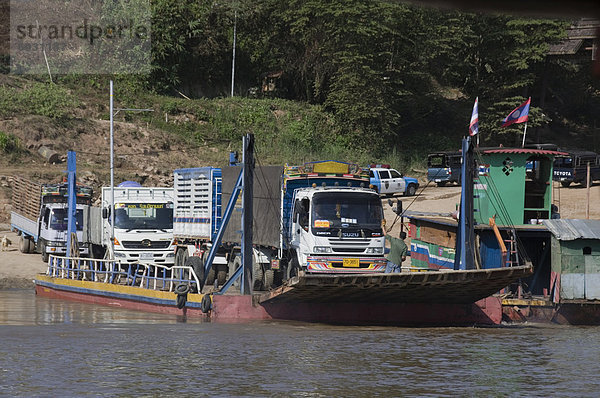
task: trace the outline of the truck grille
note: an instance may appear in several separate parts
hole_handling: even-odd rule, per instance
[[[370,241],[369,239],[355,238],[329,238],[329,243],[332,247],[332,251],[336,253],[363,253],[369,245]]]
[[[169,247],[171,241],[153,241],[145,239],[141,241],[122,241],[121,243],[124,248],[129,249],[164,249]]]

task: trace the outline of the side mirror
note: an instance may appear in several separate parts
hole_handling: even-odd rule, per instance
[[[402,201],[399,200],[398,199],[396,208],[393,209],[394,212],[398,215],[402,214],[403,210],[403,208]]]
[[[104,219],[108,219],[109,217],[109,208],[105,207],[102,210],[102,218]]]

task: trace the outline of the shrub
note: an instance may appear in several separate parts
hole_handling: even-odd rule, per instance
[[[12,153],[16,153],[20,152],[21,147],[20,142],[18,138],[10,134],[0,131],[0,151],[8,154]]]

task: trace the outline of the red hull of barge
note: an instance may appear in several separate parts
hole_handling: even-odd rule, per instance
[[[161,304],[144,302],[140,300],[107,296],[102,294],[95,294],[91,291],[72,291],[61,289],[60,285],[36,284],[36,293],[41,296],[149,312],[171,314],[181,316],[201,317],[216,321],[287,320],[346,325],[434,326],[468,326],[476,324],[485,325],[499,324],[502,319],[502,310],[500,298],[490,297],[471,304],[391,303],[305,303],[279,302],[256,304],[252,296],[230,295],[213,295],[213,309],[206,315],[199,308],[187,308],[177,309],[173,295],[173,304]]]

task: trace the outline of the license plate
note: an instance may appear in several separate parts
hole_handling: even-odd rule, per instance
[[[435,179],[435,182],[441,182],[441,179]]]
[[[153,260],[154,256],[153,253],[141,253],[139,258],[141,259],[139,260]]]
[[[349,267],[358,268],[360,264],[359,259],[357,258],[344,258],[343,261],[343,267]]]

